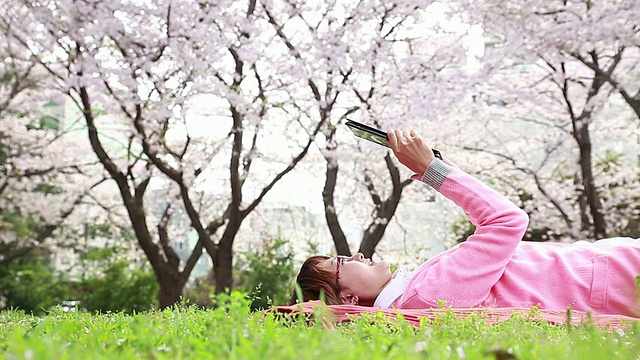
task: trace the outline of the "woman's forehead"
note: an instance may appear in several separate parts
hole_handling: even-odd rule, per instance
[[[335,258],[329,258],[324,260],[323,260],[318,263],[319,267],[329,270],[334,270],[336,269],[336,265]]]

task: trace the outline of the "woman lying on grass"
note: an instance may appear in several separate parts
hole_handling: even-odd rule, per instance
[[[301,290],[302,300],[295,290],[290,302],[318,300],[322,293],[328,305],[347,304],[366,306],[424,309],[438,307],[443,300],[448,307],[457,308],[480,307],[526,307],[537,306],[542,309],[590,311],[597,314],[616,314],[640,317],[636,284],[636,278],[640,273],[640,239],[622,238],[605,239],[592,243],[581,241],[573,244],[520,242],[528,226],[527,214],[495,191],[459,169],[448,160],[435,159],[432,150],[418,133],[395,130],[388,133],[389,145],[400,162],[417,174],[412,177],[429,185],[462,208],[476,228],[476,232],[465,241],[431,259],[412,272],[401,269],[392,274],[388,262],[372,262],[359,253],[351,257],[314,256],[305,261],[296,280]]]

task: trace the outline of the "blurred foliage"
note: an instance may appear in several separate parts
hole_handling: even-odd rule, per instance
[[[202,308],[210,308],[214,307],[215,281],[214,274],[211,270],[208,275],[205,277],[196,278],[192,283],[185,287],[183,298],[187,303],[195,305]]]
[[[86,258],[92,262],[90,274],[85,276],[86,267],[82,267],[83,277],[76,281],[71,280],[64,274],[59,274],[53,269],[51,254],[44,248],[37,248],[26,255],[20,257],[0,268],[0,309],[14,308],[36,315],[40,315],[63,303],[79,301],[78,309],[94,312],[122,312],[129,313],[145,311],[157,306],[158,287],[155,275],[145,267],[135,268],[128,260],[116,257],[117,251],[111,248],[88,250]]]
[[[10,211],[4,208],[0,213],[0,230],[10,231],[14,234],[16,238],[22,238],[30,234],[38,229],[39,224],[37,220],[32,216],[23,216],[20,212],[16,211]]]
[[[28,313],[38,315],[43,313],[70,296],[70,290],[69,283],[60,276],[56,275],[51,266],[49,253],[45,249],[39,248],[11,262],[0,267],[0,308],[11,308],[23,310]]]
[[[3,169],[3,167],[6,163],[8,159],[8,154],[6,150],[5,149],[6,145],[3,144],[3,135],[1,131],[0,134],[0,169]]]
[[[102,274],[93,275],[79,282],[76,287],[75,292],[82,308],[92,312],[121,312],[130,313],[146,311],[156,307],[158,293],[159,289],[157,281],[153,273],[144,267],[140,268],[132,268],[132,264],[124,259],[111,260],[106,257],[106,263]],[[108,255],[108,251],[103,253]]]
[[[89,312],[118,312],[131,313],[145,311],[156,307],[159,288],[156,277],[146,261],[133,261],[125,256],[130,252],[121,246],[109,245],[116,236],[118,242],[126,242],[132,240],[132,232],[122,229],[117,236],[111,223],[97,220],[86,224],[81,229],[68,229],[68,234],[77,240],[68,246],[76,255],[72,271],[81,273],[78,280],[73,284],[73,300],[79,300],[79,307]]]
[[[278,238],[274,239],[265,239],[259,248],[248,252],[239,256],[236,267],[239,273],[237,289],[247,291],[252,299],[251,310],[265,309],[273,305],[281,305],[286,304],[290,295],[289,291],[291,282],[295,274],[293,261],[294,256],[291,250],[287,248],[287,240]]]

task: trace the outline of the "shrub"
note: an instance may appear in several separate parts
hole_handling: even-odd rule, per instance
[[[92,276],[80,282],[78,298],[82,307],[88,311],[97,312],[122,312],[129,313],[145,311],[155,307],[158,293],[158,284],[153,273],[144,268],[131,269],[128,260],[120,259],[107,263],[103,274]]]
[[[287,303],[289,295],[289,286],[294,274],[293,253],[285,246],[287,241],[283,239],[266,239],[263,243],[261,248],[247,253],[239,257],[236,267],[240,272],[240,282],[237,287],[248,292],[252,299],[251,310],[264,309],[272,305],[278,305]]]
[[[50,265],[50,254],[44,249],[35,249],[29,253],[0,267],[0,309],[9,308],[19,309],[35,315],[41,314],[65,300],[69,295],[69,285],[60,276],[56,275]]]

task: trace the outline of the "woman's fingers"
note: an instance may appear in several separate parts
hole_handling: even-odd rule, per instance
[[[392,131],[394,132],[396,137],[398,140],[399,142],[403,137],[403,132],[400,130],[396,130],[398,129]]]
[[[387,132],[388,139],[388,143],[391,147],[393,149],[397,148],[398,140],[398,139],[394,130],[391,130]]]
[[[392,130],[387,133],[389,139],[388,143],[399,161],[413,171],[419,174],[423,173],[428,165],[434,158],[433,153],[430,148],[422,138],[418,132],[414,130],[408,131]]]

